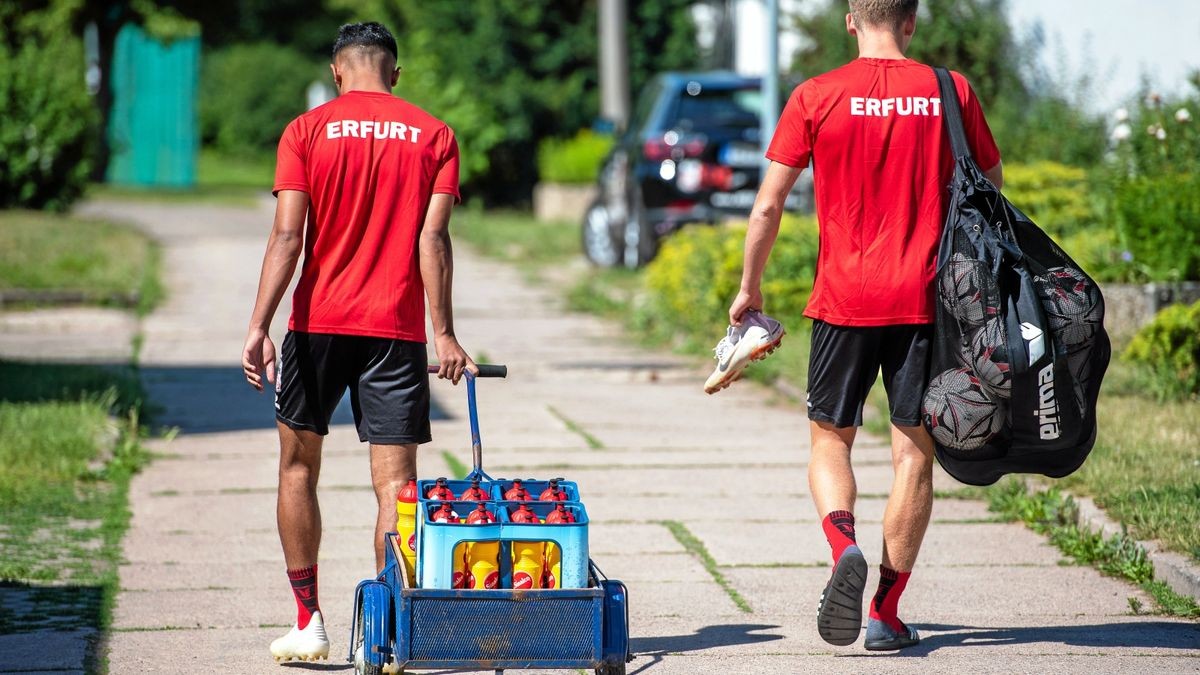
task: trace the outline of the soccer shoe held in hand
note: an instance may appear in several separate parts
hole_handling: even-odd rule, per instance
[[[276,661],[289,661],[293,659],[304,661],[312,661],[328,658],[330,643],[327,636],[320,611],[313,613],[307,626],[302,630],[295,626],[284,636],[273,641],[270,646],[271,653]]]
[[[706,382],[704,389],[706,393],[712,394],[728,386],[740,376],[742,372],[752,361],[761,360],[776,349],[780,344],[785,331],[780,322],[755,310],[748,310],[744,315],[740,326],[730,326],[725,337],[720,340],[714,350],[717,366]]]

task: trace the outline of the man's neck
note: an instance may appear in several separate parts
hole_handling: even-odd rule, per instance
[[[858,36],[859,58],[870,58],[896,60],[906,59],[904,52],[900,47],[899,42],[896,36],[887,32],[860,32]]]
[[[391,93],[391,88],[377,78],[349,78],[343,77],[340,89],[340,93],[347,93],[353,91],[358,91],[382,93]]]

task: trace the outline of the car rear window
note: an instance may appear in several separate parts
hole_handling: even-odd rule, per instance
[[[682,129],[695,130],[755,127],[759,125],[759,118],[762,107],[761,91],[757,88],[723,89],[704,87],[693,93],[698,88],[693,84],[689,84],[689,89],[683,92],[676,108],[675,126]]]

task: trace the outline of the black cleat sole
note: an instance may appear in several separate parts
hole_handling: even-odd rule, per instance
[[[819,636],[828,643],[837,646],[852,645],[858,638],[862,628],[862,597],[866,585],[867,565],[864,557],[857,547],[849,547],[843,554],[835,566],[830,580],[823,593],[819,604],[817,624]]]

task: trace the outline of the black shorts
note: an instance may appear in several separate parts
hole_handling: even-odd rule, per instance
[[[349,387],[353,414],[360,440],[375,444],[398,445],[430,442],[430,399],[426,349],[423,343],[375,337],[321,334],[289,331],[283,341],[276,378],[276,418],[291,428],[326,435],[333,412]]]
[[[870,327],[849,327],[832,325],[818,320],[813,324],[808,381],[808,415],[810,420],[829,423],[838,428],[862,426],[863,404],[881,369],[889,403],[891,422],[898,426],[916,426],[921,424],[922,400],[927,386],[933,328],[932,324]]]

